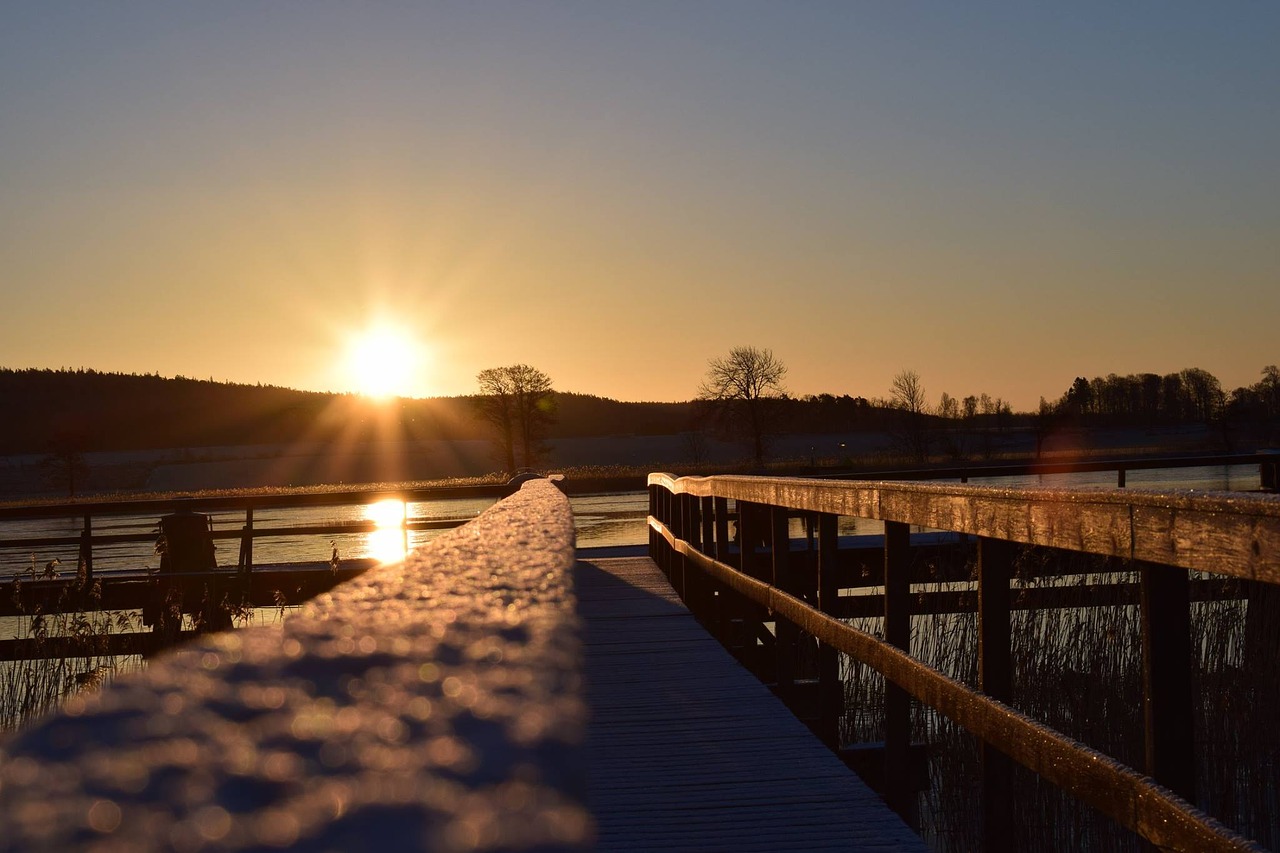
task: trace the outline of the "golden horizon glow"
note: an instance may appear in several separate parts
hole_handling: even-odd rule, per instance
[[[407,507],[403,501],[388,499],[364,506],[365,518],[375,523],[376,529],[368,534],[367,545],[369,556],[383,563],[402,561],[406,557],[405,537],[403,526],[406,519]]]
[[[395,397],[421,396],[421,378],[428,359],[424,345],[402,329],[385,325],[371,327],[349,338],[343,364],[348,382],[357,393],[378,400],[385,400]]]

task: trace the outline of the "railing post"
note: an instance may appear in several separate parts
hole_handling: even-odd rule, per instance
[[[910,781],[911,708],[909,695],[904,689],[885,680],[885,730],[884,771],[886,802],[912,826],[916,823],[914,795]],[[884,526],[885,572],[885,608],[884,629],[886,642],[906,652],[910,653],[910,527],[904,523],[885,521]]]
[[[671,525],[672,531],[677,541],[681,541],[687,539],[686,528],[686,514],[687,502],[685,494],[673,494],[671,508]],[[685,600],[686,560],[680,552],[674,551],[672,555],[670,582],[681,600]]]
[[[1012,694],[1011,611],[1010,579],[1012,575],[1013,547],[1008,541],[979,536],[978,545],[978,662],[979,689],[992,698],[1008,704]],[[1011,806],[1012,782],[1012,762],[1008,757],[984,742],[981,747],[983,849],[988,853],[1012,849],[1012,824],[1015,814]]]
[[[242,530],[238,567],[240,571],[247,574],[252,571],[253,561],[253,507],[248,505],[245,512],[245,523]]]
[[[714,505],[715,549],[715,560],[729,565],[731,561],[728,510],[728,498],[718,497],[712,498]]]
[[[661,507],[661,521],[667,528],[669,532],[674,532],[674,519],[673,506],[675,498],[672,492],[664,487],[660,495]],[[663,558],[660,567],[670,582],[674,573],[673,565],[675,553],[669,544],[664,542],[663,551]]]
[[[717,635],[721,643],[727,648],[731,648],[733,643],[733,632],[732,627],[735,616],[741,608],[736,605],[736,596],[729,591],[728,587],[716,583],[715,620]],[[719,562],[727,565],[731,564],[728,510],[728,498],[716,496],[711,499],[713,508],[714,544],[714,558]]]
[[[647,488],[648,494],[648,515],[655,520],[659,520],[658,503],[658,486],[650,483]],[[651,525],[648,529],[649,555],[654,562],[660,566],[659,543],[660,537]]]
[[[777,690],[780,696],[790,705],[794,696],[798,628],[787,619],[772,614],[775,622],[775,666]],[[795,594],[790,561],[788,513],[784,507],[770,506],[769,511],[770,530],[769,539],[772,566],[771,570],[773,587],[785,592]]]
[[[682,561],[684,578],[686,605],[699,621],[705,621],[706,613],[704,605],[706,583],[704,573],[694,565],[692,559],[687,558]],[[701,552],[703,547],[701,538],[702,526],[700,515],[700,498],[687,493],[684,497],[684,528],[686,541],[695,550]]]
[[[706,496],[699,499],[700,504],[699,513],[701,524],[701,551],[711,557],[714,549],[715,535],[715,514],[714,497]]]
[[[762,556],[756,552],[756,543],[762,540],[767,532],[767,517],[762,519],[762,507],[752,502],[735,500],[740,556],[740,572],[757,579],[768,578],[771,573],[767,568],[761,569]],[[776,680],[776,673],[770,672],[772,662],[766,656],[767,648],[761,646],[766,637],[766,632],[763,624],[767,616],[763,606],[742,598],[739,610],[742,617],[742,648],[748,667],[763,681],[770,682]]]
[[[839,657],[837,649],[825,643],[820,643],[818,664],[819,684],[819,735],[830,748],[839,749],[839,723],[843,708],[843,690],[839,675]],[[829,615],[837,615],[839,580],[837,565],[838,555],[838,515],[822,513],[817,516],[818,538],[818,606],[821,611]]]
[[[91,515],[87,513],[83,516],[84,522],[79,549],[78,563],[83,567],[83,589],[87,590],[93,587],[93,559]]]
[[[1144,706],[1146,771],[1152,778],[1190,802],[1195,802],[1195,787],[1191,677],[1190,601],[1188,571],[1177,567],[1140,563]]]

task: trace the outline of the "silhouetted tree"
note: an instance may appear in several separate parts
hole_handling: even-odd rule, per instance
[[[776,424],[777,402],[787,397],[782,382],[788,368],[767,349],[743,346],[733,348],[726,357],[710,359],[705,377],[698,390],[698,398],[708,405],[718,425],[727,432],[743,439],[750,446],[755,465],[762,465],[765,456],[767,439]]]
[[[508,368],[513,378],[520,440],[525,467],[534,467],[543,457],[547,451],[545,440],[550,424],[555,421],[556,407],[552,381],[548,375],[528,365],[520,364]]]
[[[477,400],[477,408],[482,418],[494,427],[497,446],[506,472],[515,471],[516,404],[513,384],[507,368],[489,368],[480,371],[477,377],[480,389],[480,396]]]
[[[499,450],[507,471],[516,470],[516,447],[521,450],[525,467],[534,467],[544,453],[547,431],[555,416],[555,401],[550,376],[524,363],[510,366],[482,370],[477,376],[481,394],[477,400],[481,416],[494,427]]]
[[[895,376],[891,385],[890,405],[900,412],[899,426],[897,437],[903,449],[918,461],[925,461],[928,457],[928,439],[925,418],[927,406],[925,389],[918,373],[913,370],[904,370]]]

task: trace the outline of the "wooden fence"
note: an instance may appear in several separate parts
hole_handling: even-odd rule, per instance
[[[1190,571],[1208,572],[1225,584],[1219,593],[1249,597],[1250,621],[1274,620],[1280,574],[1280,499],[1268,496],[1097,490],[1009,489],[977,486],[724,476],[679,478],[655,473],[650,476],[650,552],[689,606],[728,645],[750,655],[770,650],[776,689],[784,697],[797,690],[796,651],[800,630],[820,641],[817,668],[818,731],[834,745],[841,698],[837,654],[842,651],[886,676],[884,772],[889,801],[902,812],[909,789],[910,696],[958,722],[982,742],[983,834],[987,850],[1008,849],[1007,821],[1013,759],[1162,848],[1191,851],[1256,849],[1245,840],[1190,805],[1194,783],[1191,689]],[[1048,546],[1116,561],[1140,574],[1135,595],[1141,607],[1146,766],[1141,773],[1028,718],[1006,704],[1011,699],[1011,573],[1015,550],[1019,546]],[[908,655],[914,600],[908,568],[911,524],[977,538],[978,689],[970,689]],[[840,551],[836,524],[841,515],[884,521],[883,570],[872,581],[883,586],[884,641],[844,623],[849,597],[839,595],[849,556]],[[796,516],[803,518],[813,538],[804,554],[793,552],[787,527]],[[777,622],[772,637],[761,626],[766,619]]]
[[[42,574],[35,571],[0,578],[0,616],[142,609],[153,631],[107,634],[102,636],[31,639],[0,638],[0,661],[49,657],[151,654],[193,634],[181,627],[180,614],[193,614],[202,629],[229,628],[229,608],[273,607],[298,604],[374,567],[376,560],[356,558],[265,565],[255,560],[254,542],[270,538],[368,533],[376,528],[374,520],[267,526],[255,523],[255,511],[365,505],[390,500],[403,502],[503,498],[519,489],[518,483],[477,486],[418,489],[368,489],[339,491],[72,502],[0,507],[0,523],[52,519],[83,520],[79,535],[43,536],[0,534],[0,550],[27,554],[38,549],[74,548],[78,557]],[[110,532],[103,520],[122,517],[159,517],[175,512],[243,512],[242,527],[210,531],[213,539],[239,543],[237,562],[207,570],[172,569],[162,573],[147,573],[141,564],[122,571],[100,571],[95,565],[95,548],[156,542],[157,532]],[[459,527],[467,518],[413,518],[406,516],[400,526],[407,550],[409,532]],[[322,538],[316,550],[325,551]]]
[[[889,481],[906,480],[925,480],[936,481],[955,480],[966,483],[973,479],[1021,476],[1044,476],[1070,474],[1114,472],[1118,489],[1126,487],[1128,474],[1135,471],[1238,466],[1258,467],[1261,488],[1275,492],[1280,454],[1274,451],[1256,453],[1204,454],[1186,456],[1124,457],[1093,459],[1044,460],[1018,463],[999,463],[984,465],[965,464],[939,468],[933,466],[885,471],[825,475],[821,479]]]

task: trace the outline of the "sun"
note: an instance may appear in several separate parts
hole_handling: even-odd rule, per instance
[[[413,396],[418,388],[426,359],[425,349],[419,342],[402,330],[388,326],[378,326],[353,335],[348,342],[345,365],[349,381],[357,392],[373,398],[384,399],[397,396]]]

